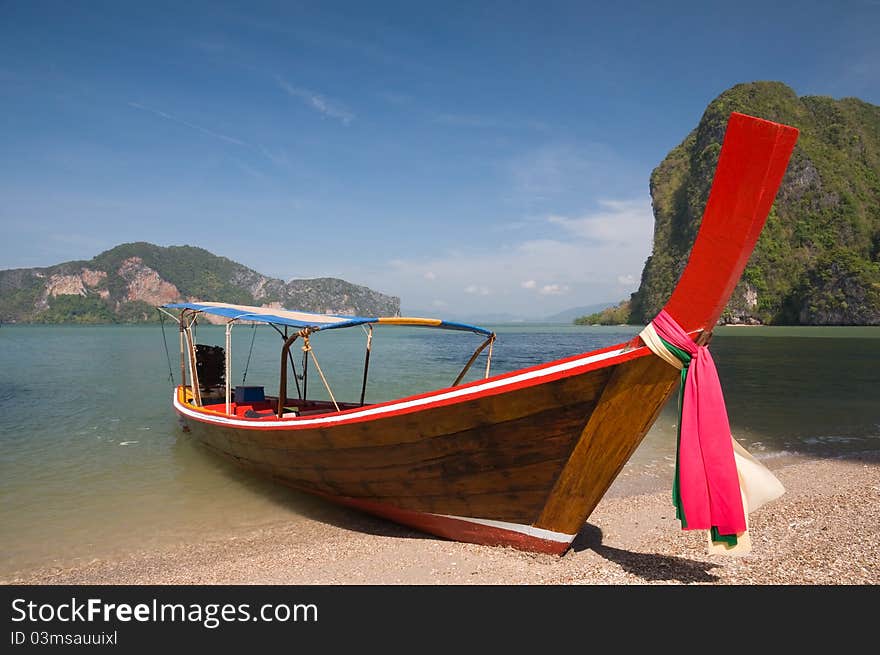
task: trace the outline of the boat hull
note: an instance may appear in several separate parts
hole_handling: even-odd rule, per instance
[[[530,369],[527,381],[521,372],[465,386],[453,403],[441,393],[423,396],[417,411],[405,411],[398,402],[372,407],[370,420],[358,420],[358,410],[340,413],[350,418],[328,424],[310,424],[303,418],[239,421],[248,425],[226,423],[185,402],[183,388],[179,389],[174,404],[192,435],[208,447],[236,461],[240,465],[304,491],[444,537],[464,541],[552,553],[564,552],[649,428],[675,385],[676,373],[642,348],[631,350],[620,346],[607,350],[615,356],[564,368],[573,360],[563,360]],[[616,400],[627,404],[627,411],[609,421],[601,407]],[[577,482],[578,492],[573,495],[568,482],[573,460],[589,479]],[[620,384],[621,377],[628,379],[624,389]],[[588,459],[585,469],[578,461]]]

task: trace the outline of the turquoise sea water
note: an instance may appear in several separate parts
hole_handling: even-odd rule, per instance
[[[219,537],[237,529],[300,519],[304,513],[321,511],[321,502],[241,471],[198,446],[180,431],[170,403],[172,386],[159,326],[3,326],[0,330],[0,580],[28,567],[58,565],[171,543]],[[774,458],[796,455],[843,456],[880,448],[880,328],[720,328],[710,344],[725,391],[734,436],[759,457]],[[411,328],[379,327],[375,329],[367,401],[380,401],[448,385],[481,339],[475,335]],[[500,336],[493,352],[492,372],[512,370],[628,340],[638,329],[525,324],[494,326]],[[627,493],[671,482],[676,417],[670,404],[626,468],[612,492]],[[359,398],[365,333],[352,329],[318,334],[312,340],[319,362],[340,401]],[[265,384],[269,394],[277,390],[279,338],[271,329],[237,326],[233,333],[233,381],[240,384],[253,336],[254,347],[247,374],[247,384]],[[198,327],[198,342],[223,344],[224,328],[207,325]],[[178,378],[177,332],[165,328],[174,378]],[[313,367],[309,379],[310,395],[327,397]],[[474,365],[469,380],[483,373],[486,353]]]

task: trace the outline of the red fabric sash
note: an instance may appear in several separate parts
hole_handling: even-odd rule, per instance
[[[679,481],[681,498],[688,530],[717,528],[720,535],[735,535],[746,531],[746,524],[725,403],[715,365],[707,347],[696,345],[687,334],[666,311],[662,310],[652,323],[659,336],[692,356],[687,375],[682,405],[681,432],[679,451]]]

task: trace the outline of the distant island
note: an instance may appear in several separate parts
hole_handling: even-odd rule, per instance
[[[617,305],[609,307],[607,307],[595,312],[575,318],[573,324],[580,325],[617,325],[630,323],[631,317],[630,301],[624,301]]]
[[[830,325],[880,325],[880,107],[852,98],[837,100],[823,96],[798,97],[792,89],[779,82],[758,82],[737,85],[721,94],[708,106],[699,124],[651,174],[650,186],[655,218],[654,248],[644,267],[639,289],[627,300],[612,308],[575,319],[584,324],[646,324],[658,313],[669,296],[684,267],[708,197],[728,116],[736,111],[795,126],[802,131],[770,216],[738,286],[721,318],[721,324]]]
[[[158,320],[156,305],[183,300],[209,300],[251,305],[271,305],[289,307],[319,313],[383,316],[398,315],[400,308],[400,299],[335,278],[295,279],[288,282],[268,277],[229,259],[215,255],[204,249],[187,245],[163,247],[144,242],[122,244],[102,253],[88,261],[71,261],[44,268],[9,269],[0,271],[0,320],[4,323],[128,323]]]

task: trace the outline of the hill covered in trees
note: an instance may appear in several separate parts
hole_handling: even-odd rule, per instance
[[[111,323],[156,320],[156,305],[183,300],[209,300],[251,305],[276,305],[320,313],[367,315],[396,315],[399,311],[399,299],[335,278],[298,279],[287,282],[266,276],[224,257],[217,256],[204,249],[187,245],[164,247],[142,242],[119,245],[98,255],[89,261],[71,261],[44,268],[14,269],[0,271],[0,318],[3,322],[74,323]]]
[[[650,321],[668,299],[686,263],[708,197],[728,117],[735,111],[799,127],[800,136],[769,218],[741,279],[720,321],[724,323],[811,325],[880,325],[880,107],[852,98],[836,100],[825,96],[797,96],[793,90],[780,82],[756,82],[738,85],[721,94],[709,105],[696,128],[654,170],[649,181],[655,217],[654,248],[643,269],[640,287],[618,311],[580,319],[586,322],[618,321],[628,311],[627,322],[642,324]]]

